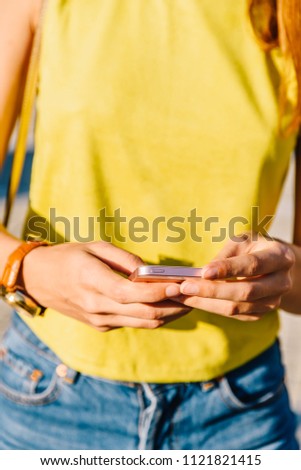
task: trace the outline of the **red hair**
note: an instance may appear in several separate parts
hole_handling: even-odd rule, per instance
[[[249,6],[249,13],[255,34],[262,47],[267,51],[277,47],[281,49],[287,67],[284,68],[279,95],[279,111],[280,123],[282,117],[288,108],[288,84],[286,72],[292,63],[294,68],[297,85],[297,101],[293,111],[291,120],[285,131],[286,134],[296,131],[300,128],[301,122],[301,0],[248,0]]]

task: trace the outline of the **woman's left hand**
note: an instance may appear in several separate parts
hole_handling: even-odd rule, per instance
[[[202,273],[202,278],[198,280],[186,280],[181,285],[182,296],[177,299],[188,306],[244,321],[252,321],[260,319],[262,315],[279,307],[281,303],[282,296],[292,290],[292,278],[291,274],[295,261],[295,254],[289,245],[273,239],[267,239],[255,233],[247,233],[234,240],[229,241],[214,260],[205,266]]]

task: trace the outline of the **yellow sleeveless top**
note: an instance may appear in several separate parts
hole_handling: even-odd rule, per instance
[[[200,266],[210,261],[219,251],[233,228],[238,232],[250,228],[252,207],[259,207],[258,223],[267,215],[274,214],[295,138],[283,139],[277,136],[277,89],[279,82],[276,61],[262,52],[256,43],[247,17],[245,0],[101,0],[52,0],[49,4],[43,36],[35,155],[30,195],[30,212],[48,220],[59,240],[84,241],[110,238],[114,244],[137,254],[150,263],[177,264]],[[168,382],[208,380],[244,363],[272,344],[278,332],[277,312],[268,313],[259,322],[243,322],[198,310],[157,330],[148,330],[124,328],[106,333],[101,333],[56,311],[48,310],[44,318],[26,320],[34,332],[69,366],[81,372],[106,378],[131,381]],[[115,226],[104,217],[127,218]],[[30,221],[26,230],[33,231]]]

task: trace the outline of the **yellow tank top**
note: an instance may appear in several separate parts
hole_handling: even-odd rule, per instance
[[[52,0],[49,4],[43,36],[35,155],[30,195],[30,213],[46,218],[61,240],[95,240],[111,238],[112,243],[135,253],[150,263],[166,263],[202,266],[218,253],[233,228],[238,231],[249,229],[252,207],[259,207],[258,221],[274,213],[295,138],[283,139],[277,136],[277,89],[279,78],[275,61],[259,49],[246,16],[246,0],[101,0]],[[277,312],[268,313],[261,321],[246,323],[198,310],[155,331],[125,328],[102,334],[58,312],[48,310],[44,318],[26,320],[35,333],[68,365],[81,372],[112,379],[157,382],[195,381],[211,379],[246,362],[272,344],[278,332]],[[115,216],[115,226],[103,218]],[[61,221],[63,216],[70,222],[70,229]]]

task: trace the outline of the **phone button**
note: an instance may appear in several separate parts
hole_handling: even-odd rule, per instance
[[[155,274],[158,273],[164,273],[165,271],[165,269],[163,268],[154,268],[150,271]]]

